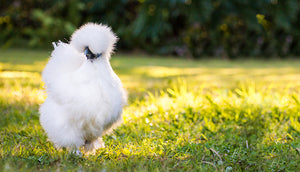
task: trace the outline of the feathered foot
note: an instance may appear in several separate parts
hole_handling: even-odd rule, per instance
[[[73,149],[72,153],[76,155],[76,156],[80,156],[81,157],[83,155],[81,151],[77,148]]]
[[[105,145],[101,137],[99,137],[99,138],[92,142],[89,142],[87,141],[84,146],[84,150],[87,155],[94,154],[95,154],[97,149],[101,148],[105,148]]]

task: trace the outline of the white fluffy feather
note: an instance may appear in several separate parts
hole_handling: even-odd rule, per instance
[[[109,27],[99,24],[88,23],[73,33],[70,44],[60,42],[55,45],[51,57],[42,74],[48,96],[44,103],[40,106],[40,122],[47,134],[50,140],[58,147],[66,147],[72,149],[85,146],[86,151],[92,151],[102,146],[101,141],[101,136],[112,127],[115,123],[121,119],[122,108],[126,103],[126,95],[119,78],[113,71],[109,62],[110,55],[117,40],[116,37]],[[86,46],[94,53],[102,53],[102,56],[92,61],[87,59],[83,51]]]

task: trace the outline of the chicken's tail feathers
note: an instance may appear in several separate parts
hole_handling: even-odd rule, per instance
[[[57,48],[57,43],[56,42],[52,42],[52,44],[55,50],[56,46]]]
[[[63,43],[64,42],[59,41],[57,42],[52,42],[52,46],[53,44],[54,49],[58,47],[59,45]]]

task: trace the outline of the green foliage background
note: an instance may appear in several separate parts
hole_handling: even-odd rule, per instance
[[[75,29],[86,22],[96,22],[109,24],[120,38],[118,45],[119,49],[130,51],[138,49],[154,54],[173,55],[198,58],[210,56],[215,56],[225,58],[251,57],[296,56],[300,54],[300,44],[299,40],[300,34],[300,0],[162,0],[82,0],[14,0],[10,1],[0,0],[0,40],[2,49],[9,46],[26,47],[50,47],[52,41],[67,40]]]

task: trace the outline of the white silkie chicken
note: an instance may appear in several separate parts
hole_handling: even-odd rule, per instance
[[[49,139],[59,148],[64,147],[74,151],[78,154],[80,154],[79,148],[83,145],[86,152],[93,152],[97,149],[104,146],[101,136],[105,133],[112,129],[112,127],[122,119],[121,115],[123,107],[126,103],[127,98],[121,82],[117,75],[114,72],[109,62],[110,56],[114,48],[117,38],[108,26],[99,24],[89,23],[84,25],[74,32],[72,36],[69,44],[61,42],[57,44],[53,43],[54,47],[51,57],[42,73],[42,77],[45,84],[48,97],[40,108],[40,122],[47,134]]]

